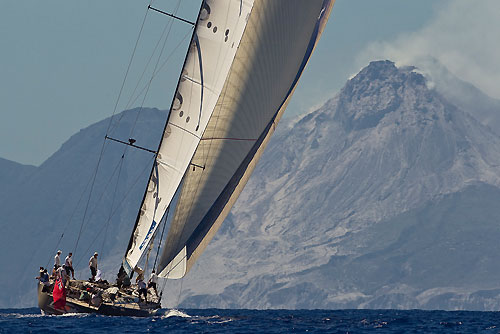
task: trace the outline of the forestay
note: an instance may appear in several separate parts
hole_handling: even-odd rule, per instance
[[[246,29],[228,77],[211,118],[191,162],[202,167],[188,170],[184,178],[181,192],[158,268],[162,277],[181,278],[188,271],[217,231],[249,178],[288,102],[323,30],[335,0],[256,0]]]
[[[202,4],[171,109],[150,178],[123,263],[124,269],[130,274],[143,255],[179,185],[209,121],[218,100],[232,64],[253,5],[253,0],[206,0]]]

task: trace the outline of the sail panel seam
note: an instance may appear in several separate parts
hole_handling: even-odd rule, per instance
[[[168,124],[174,126],[175,126],[175,127],[184,131],[201,140],[201,137],[192,132],[187,129],[180,126],[176,124],[171,122],[171,123]]]
[[[202,84],[201,82],[194,79],[188,76],[184,76],[185,79],[191,82],[200,86],[202,86]],[[203,85],[202,89],[206,89],[208,90],[214,94],[218,95],[222,93],[220,92],[215,90],[204,84]]]

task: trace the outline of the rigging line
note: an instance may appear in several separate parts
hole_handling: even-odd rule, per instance
[[[172,52],[169,55],[155,73],[153,73],[153,78],[156,77],[167,63],[171,60],[172,57],[179,48],[184,41],[192,34],[192,29],[186,33],[178,44],[174,47]],[[147,83],[135,97],[133,100],[130,100],[125,109],[127,109],[131,108],[131,105],[136,102],[139,97],[140,97],[147,87]]]
[[[167,273],[167,277],[164,278],[162,287],[160,291],[163,292],[165,289],[168,278],[169,273]]]
[[[157,233],[155,231],[148,246],[148,250],[146,254],[146,258],[144,266],[143,273],[144,275],[148,273],[149,258],[152,250],[154,246],[154,241]]]
[[[86,206],[84,212],[84,214],[78,235],[74,251],[75,255],[78,246],[85,220],[89,205],[94,186],[99,166],[101,162],[105,146],[106,141],[104,141],[101,150],[98,160],[97,165],[95,169],[93,177],[91,178],[92,180],[91,188],[89,194],[89,195]]]
[[[148,60],[140,77],[137,81],[137,83],[132,93],[131,94],[129,101],[128,101],[125,109],[128,109],[128,107],[131,103],[131,101],[133,98],[150,64],[160,44],[167,29],[168,25],[168,23],[167,23],[164,28],[161,35],[156,44],[151,55]]]
[[[172,264],[168,270],[167,272],[167,276],[164,278],[168,278],[168,275],[176,269],[187,257],[187,254],[175,263],[170,262],[172,263]],[[167,268],[166,266],[165,268]]]
[[[135,43],[134,47],[123,81],[120,89],[119,94],[116,100],[112,115],[108,124],[106,131],[106,135],[107,135],[112,123],[113,117],[116,112],[117,107],[130,69],[132,62],[134,58],[141,35],[145,24],[149,9],[147,9],[143,19],[139,33]],[[96,178],[97,174],[102,158],[106,144],[106,140],[104,140],[102,145],[101,150],[95,171],[93,177],[90,191],[83,217],[82,222],[76,243],[75,250],[77,249],[83,227],[88,209]],[[150,4],[155,0],[151,0]]]
[[[145,264],[144,273],[147,273],[148,271],[147,269],[149,261],[150,254],[153,249],[154,244],[154,240],[156,239],[158,233],[158,229],[156,229],[148,245],[148,250],[146,259]],[[156,262],[156,259],[158,254],[156,254],[155,261],[154,260],[153,270],[154,270]],[[161,220],[160,218],[160,223],[161,225],[163,218],[164,220],[165,215],[164,214]],[[161,239],[160,239],[158,243],[159,247],[161,243]],[[161,236],[162,239],[163,235],[163,232]],[[166,222],[167,221],[163,222],[166,223]],[[168,211],[168,206],[167,209]]]
[[[126,105],[125,110],[129,109],[131,105],[135,102],[140,95],[144,92],[145,88],[144,87],[134,100],[134,96],[153,58],[166,32],[168,27],[173,25],[173,20],[171,20],[166,23],[161,35],[156,44],[153,51],[146,64],[140,77],[137,81],[137,83],[133,91],[130,96],[129,100]],[[183,39],[175,49],[172,52],[167,58],[167,61],[173,55],[178,47],[183,41]],[[180,0],[175,11],[177,12],[178,8],[180,4]],[[122,119],[123,115],[122,114],[118,122]],[[170,34],[170,29],[169,32]]]
[[[89,179],[83,191],[80,196],[72,213],[64,228],[62,233],[52,253],[52,254],[55,253],[59,246],[62,240],[67,229],[71,223],[76,212],[87,189],[90,184],[91,179],[89,177]],[[47,269],[48,263],[49,265],[51,259],[51,255],[50,254],[46,267]],[[69,200],[69,196],[68,199],[66,200]]]
[[[97,168],[96,168],[93,180],[92,181],[92,186],[89,194],[89,198],[85,209],[84,218],[83,218],[75,248],[73,252],[74,253],[76,254],[77,246],[78,246],[78,242],[81,236],[81,234],[85,225],[85,218],[90,201],[90,197],[92,193],[93,189],[93,186],[95,182],[97,172]],[[100,202],[108,186],[120,165],[120,161],[115,167],[112,174],[107,183],[104,187],[102,192],[97,202],[98,203]],[[90,215],[89,220],[92,218],[97,210],[97,206],[96,206]],[[102,157],[102,150],[99,159],[99,163]]]
[[[117,191],[118,191],[118,186],[120,178],[124,160],[125,154],[128,148],[127,145],[124,149],[122,156],[120,160],[118,174],[117,179],[114,190],[112,200],[110,211],[110,215],[107,222],[102,245],[100,249],[100,253],[103,254],[109,225],[111,218],[112,211],[115,203]]]
[[[100,203],[102,198],[106,192],[106,191],[114,176],[119,167],[122,168],[120,167],[121,163],[121,160],[116,166],[108,181],[104,187],[103,191],[97,201],[97,203]],[[94,217],[95,214],[98,208],[97,206],[96,206],[89,216],[89,220]]]
[[[193,136],[194,137],[198,138],[200,141],[201,139],[200,135],[197,134],[192,132],[187,129],[180,126],[174,123],[171,123],[170,125],[179,129],[180,130],[185,132]]]
[[[147,8],[145,14],[135,43],[132,54],[130,58],[124,78],[117,98],[115,104],[111,118],[106,132],[107,135],[109,131],[111,126],[113,117],[115,114],[126,82],[133,60],[135,56],[140,39],[142,35],[143,29],[149,12],[149,8]],[[151,5],[154,0],[150,0],[149,6]]]
[[[181,280],[179,292],[177,299],[176,306],[177,309],[179,304],[182,291],[183,285],[184,280]]]
[[[110,219],[115,215],[118,210],[123,204],[128,197],[132,192],[131,190],[135,187],[139,180],[149,168],[150,164],[148,163],[139,174],[136,178],[133,183],[129,188],[124,197],[117,206],[113,212],[110,218]],[[104,228],[104,225],[98,232],[96,236],[94,237],[93,242],[96,242],[95,241]],[[87,253],[93,244],[92,242],[84,253]],[[82,257],[80,257],[77,264],[81,262]],[[154,160],[154,156],[150,161],[152,163]]]
[[[145,171],[147,171],[149,164],[148,164],[137,177],[133,184],[130,186],[129,190],[131,190],[137,183],[142,175],[144,175]],[[115,209],[112,214],[111,217],[114,216],[114,215],[125,201],[127,197],[131,194],[131,191],[128,191],[126,195]],[[103,228],[101,228],[93,239],[95,243],[95,241],[98,237],[98,235],[102,232]],[[85,252],[86,253],[88,252],[91,247],[92,247],[93,243],[91,243]],[[80,257],[78,263],[80,263],[82,258],[83,257]]]
[[[153,269],[156,270],[156,265],[160,249],[163,238],[164,233],[167,223],[169,213],[170,209],[170,204],[167,208],[166,212],[164,215],[163,223],[164,223],[162,231],[158,244],[157,252],[156,253],[155,260],[153,265]]]
[[[144,96],[138,113],[137,113],[135,121],[133,126],[130,132],[130,134],[131,138],[134,131],[139,117],[142,110],[154,77],[153,73],[155,73],[157,69],[164,51],[173,25],[173,23],[168,26],[170,27],[169,28],[167,34],[164,39],[163,44],[161,49],[150,79],[147,85],[147,88],[144,94]],[[177,12],[180,6],[180,0],[179,0],[176,8],[175,9],[174,13],[178,13]]]
[[[166,276],[164,278],[164,283],[162,286],[161,292],[162,291],[163,291],[165,287],[168,280],[169,275],[177,268],[177,266],[181,264],[187,257],[187,255],[186,255],[183,257],[176,263],[175,264],[171,262],[172,264],[167,272]],[[166,269],[170,263],[165,267]],[[181,281],[183,281],[182,279]]]
[[[158,229],[156,229],[149,243],[147,255],[144,267],[144,273],[148,272],[147,268],[148,268],[150,254],[153,249],[154,244],[154,240],[156,239],[158,233]],[[162,222],[163,219],[164,221],[164,227],[166,224],[165,215],[163,215],[163,216],[160,220],[160,225]],[[162,231],[161,237],[158,242],[158,250],[160,246],[162,238],[163,238],[163,233]],[[156,254],[154,264],[152,268],[153,270],[155,269],[156,261],[158,254]],[[170,207],[167,207],[167,213],[169,208]]]

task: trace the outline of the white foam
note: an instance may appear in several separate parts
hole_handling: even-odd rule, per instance
[[[60,316],[69,317],[85,317],[91,315],[87,313],[78,313],[72,312],[74,313],[69,312],[71,313],[65,313]]]
[[[173,309],[169,309],[162,317],[162,318],[177,317],[187,318],[191,318],[191,316],[179,310]]]
[[[227,323],[233,321],[233,319],[229,318],[228,319],[224,318],[226,319],[222,319],[219,321],[208,321],[209,324],[218,324]]]
[[[9,317],[16,318],[35,318],[42,317],[45,315],[39,314],[30,314],[12,313],[3,313],[5,314],[0,314],[0,317],[5,317],[5,318]]]

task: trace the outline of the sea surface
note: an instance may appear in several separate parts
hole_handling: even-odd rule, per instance
[[[0,309],[0,333],[161,333],[326,333],[500,333],[500,312],[442,311],[404,310],[235,310],[222,310],[218,309],[196,310],[162,310],[160,315],[150,318],[116,317],[82,314],[70,314],[62,316],[43,316],[37,308],[27,309]]]

